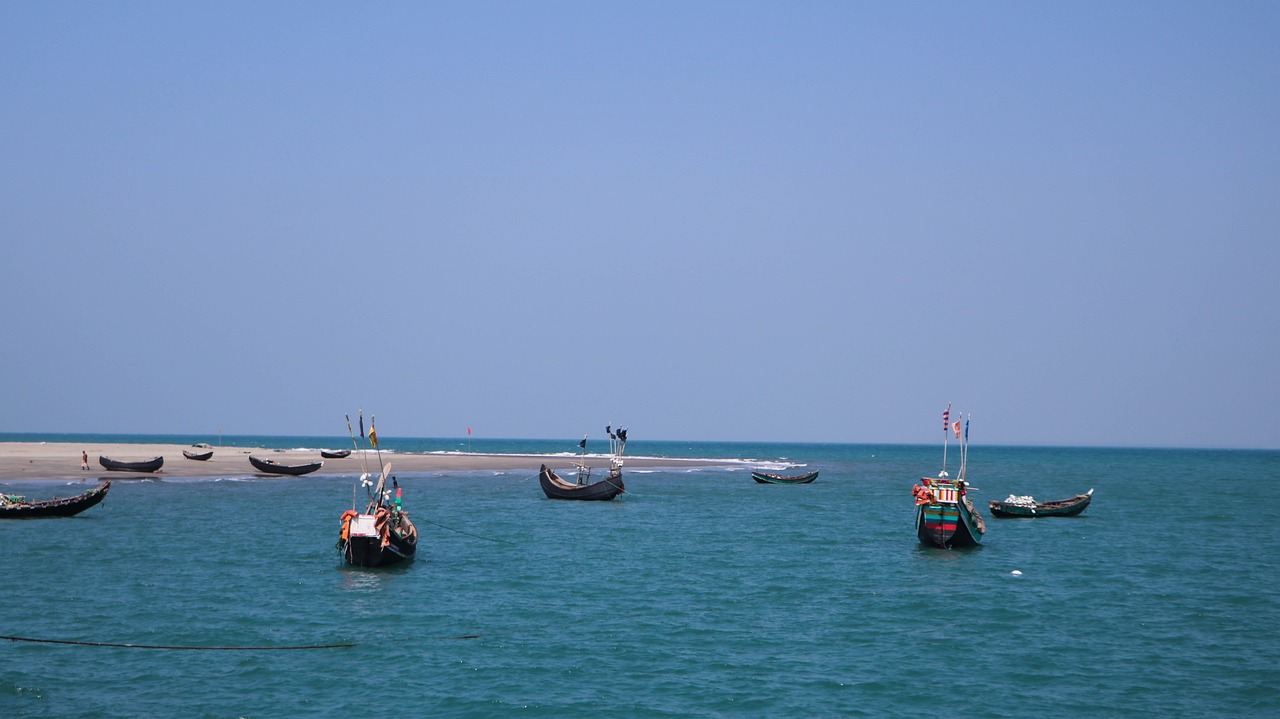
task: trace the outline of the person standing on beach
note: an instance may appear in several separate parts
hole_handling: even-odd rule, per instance
[[[82,450],[82,470],[87,470],[89,469],[87,452]]]

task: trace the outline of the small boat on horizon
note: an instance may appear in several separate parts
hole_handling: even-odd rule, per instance
[[[28,500],[24,497],[0,494],[0,518],[13,518],[17,519],[74,516],[100,503],[107,496],[111,482],[107,480],[98,486],[84,493],[66,498],[54,498],[46,500]]]
[[[1090,504],[1094,488],[1083,494],[1078,494],[1066,499],[1038,502],[1031,496],[1018,496],[1010,495],[1005,501],[989,500],[989,506],[992,517],[1005,518],[1069,517],[1079,515]]]
[[[264,473],[278,475],[300,476],[317,471],[322,467],[324,461],[293,465],[282,464],[269,459],[261,459],[251,455],[248,459],[252,466]]]
[[[158,456],[149,460],[135,461],[124,461],[114,460],[105,456],[99,456],[99,463],[106,469],[112,471],[137,472],[155,472],[159,470],[163,464],[163,456]]]
[[[752,471],[751,476],[757,483],[768,484],[806,484],[814,482],[819,475],[819,471],[815,471],[804,474],[788,476]]]
[[[950,404],[943,413],[944,427],[944,452],[943,467],[937,478],[922,477],[919,485],[913,485],[912,491],[917,507],[915,524],[918,541],[925,545],[948,549],[956,547],[972,547],[980,544],[986,531],[985,522],[973,506],[967,492],[975,491],[966,481],[968,434],[968,421],[964,423],[960,468],[957,478],[951,479],[946,470],[947,437],[953,430],[957,438],[961,437],[959,418],[952,426],[950,422]]]

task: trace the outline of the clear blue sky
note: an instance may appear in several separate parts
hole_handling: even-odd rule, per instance
[[[1280,4],[1273,2],[883,2],[611,2],[339,3],[5,2],[0,2],[0,296],[4,303],[0,431],[343,435],[343,414],[361,407],[391,436],[576,437],[623,423],[633,438],[934,443],[945,404],[974,413],[974,442],[1278,448],[1280,304]]]

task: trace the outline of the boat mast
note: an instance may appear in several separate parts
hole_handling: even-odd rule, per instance
[[[362,467],[362,473],[360,479],[361,484],[367,488],[372,484],[368,479],[368,470],[366,456],[360,449],[354,435],[349,418],[349,413],[343,416],[345,416],[351,440],[353,444],[353,449],[359,457]],[[361,417],[362,439],[363,435],[362,409],[360,409]],[[355,490],[353,487],[353,509],[355,504]],[[372,497],[368,498],[372,501]]]
[[[375,490],[377,507],[381,507],[384,499],[385,483],[389,468],[389,465],[384,464],[381,457],[380,448],[376,433],[376,417],[371,414],[370,430],[368,436],[368,440],[370,444],[375,450],[380,470],[380,476]]]
[[[580,457],[577,467],[577,483],[580,485],[585,484],[589,478],[590,472],[585,463],[585,452],[587,440],[587,435],[584,435],[583,439],[580,441],[579,446],[581,450]]]

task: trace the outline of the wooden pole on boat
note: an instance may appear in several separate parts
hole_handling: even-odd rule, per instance
[[[356,441],[354,434],[349,418],[349,413],[343,416],[345,416],[349,432],[349,435],[353,444],[353,450],[357,453],[360,458],[362,467],[362,474],[366,475],[368,474],[365,455],[360,450]]]
[[[946,470],[947,460],[948,439],[951,430],[950,427],[949,419],[951,403],[949,403],[943,414],[944,436],[944,454],[941,473],[939,473],[939,478],[948,476]]]

